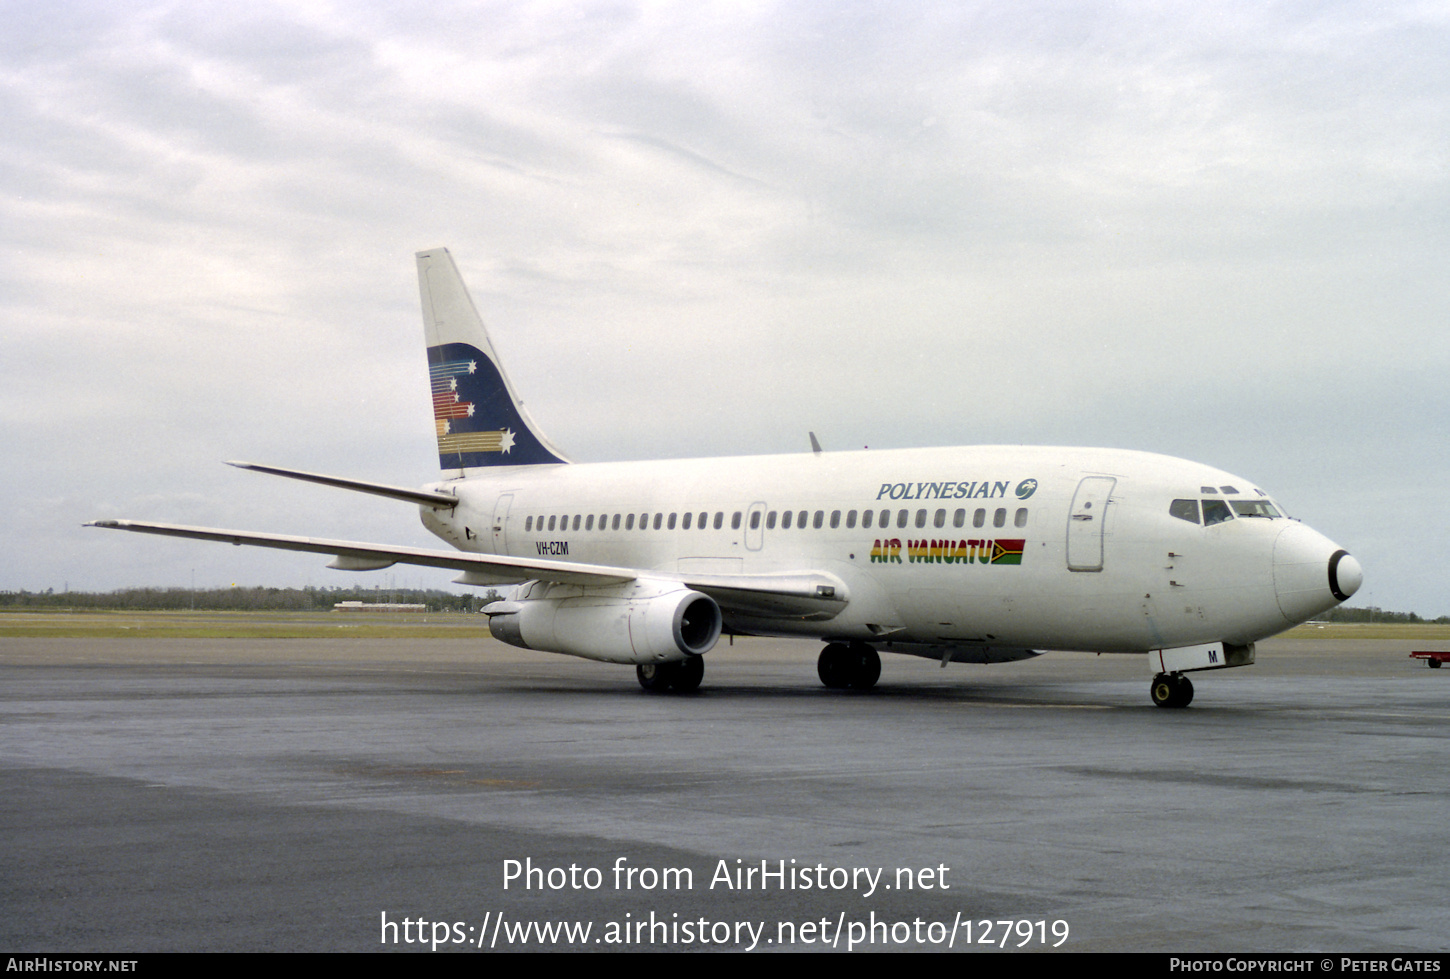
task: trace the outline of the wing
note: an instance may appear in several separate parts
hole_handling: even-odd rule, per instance
[[[597,586],[620,584],[644,578],[679,582],[713,597],[723,610],[756,616],[828,619],[838,614],[848,603],[844,582],[834,576],[818,572],[752,575],[684,574],[561,561],[544,561],[515,557],[409,547],[126,520],[98,520],[85,526],[330,555],[335,559],[328,566],[340,570],[379,570],[399,563],[461,571],[460,580],[473,585],[501,584],[530,580]]]

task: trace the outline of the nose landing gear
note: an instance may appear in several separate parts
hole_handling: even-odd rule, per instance
[[[1181,674],[1160,673],[1153,679],[1150,689],[1150,696],[1155,706],[1166,708],[1179,708],[1186,707],[1192,701],[1194,693],[1193,685],[1187,677]]]
[[[829,688],[838,689],[850,688],[864,690],[873,687],[880,677],[881,665],[879,655],[873,647],[863,643],[831,643],[824,648],[818,660],[818,674],[823,684]]]

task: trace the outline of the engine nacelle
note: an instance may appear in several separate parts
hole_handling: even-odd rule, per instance
[[[607,589],[532,583],[523,589],[523,597],[487,606],[490,633],[502,642],[534,650],[561,653],[604,662],[639,664],[679,661],[710,651],[722,632],[722,614],[713,598],[678,584],[633,582],[623,587]]]

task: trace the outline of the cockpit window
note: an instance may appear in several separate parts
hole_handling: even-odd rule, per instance
[[[1236,495],[1239,491],[1234,486],[1228,485],[1220,486],[1220,490],[1227,495]]]
[[[1241,517],[1257,517],[1276,518],[1282,516],[1269,500],[1235,500],[1230,502],[1234,513]]]
[[[1216,495],[1218,491],[1215,487],[1209,486],[1201,486],[1199,491],[1203,494],[1208,495]]]
[[[1203,500],[1203,517],[1205,526],[1210,526],[1230,520],[1232,516],[1228,503],[1222,500]]]
[[[1170,505],[1170,515],[1195,524],[1199,524],[1199,505],[1196,499],[1175,499]]]

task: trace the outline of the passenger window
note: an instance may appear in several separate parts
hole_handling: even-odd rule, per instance
[[[830,528],[835,529],[839,527],[840,523],[841,511],[835,509],[831,514],[829,524]]]
[[[713,524],[714,529],[718,530],[722,528],[724,515],[723,512],[716,512]]]
[[[550,515],[548,522],[548,530],[552,532],[555,528],[557,517],[554,515]]]
[[[766,524],[766,529],[772,530],[775,529],[777,521],[777,511],[771,511],[767,513]]]
[[[698,529],[703,530],[707,529],[708,517],[708,512],[700,512],[698,520]]]
[[[525,529],[527,533],[528,532],[532,531],[532,523],[533,519],[531,515],[526,517]]]
[[[594,514],[588,514],[586,520],[584,530],[592,532],[595,518]]]
[[[816,511],[813,520],[813,529],[819,529],[822,527],[824,518],[824,511]]]
[[[890,520],[890,510],[881,510],[879,518],[878,525],[880,529],[885,530],[889,528]]]
[[[621,518],[620,514],[614,514],[612,520],[612,529],[616,531],[620,529],[620,522]]]
[[[1228,504],[1222,500],[1203,500],[1203,517],[1205,526],[1210,526],[1233,519]]]
[[[846,529],[854,529],[856,525],[857,515],[857,511],[852,510],[847,513],[846,522]]]
[[[1022,528],[1026,527],[1028,518],[1028,508],[1019,508],[1016,512],[1014,520],[1014,526],[1018,528]]]
[[[687,512],[683,515],[682,526],[683,531],[691,529],[693,513],[691,512]]]
[[[897,520],[897,528],[903,528],[907,527],[909,516],[909,510],[903,509],[898,511]]]
[[[1199,524],[1199,505],[1197,499],[1176,499],[1171,502],[1169,511],[1171,516],[1195,524]]]
[[[953,526],[956,528],[961,528],[965,525],[966,515],[965,509],[957,509],[954,514],[953,519]]]
[[[749,525],[751,530],[759,529],[760,525],[761,512],[757,510],[751,512]]]
[[[632,530],[634,525],[635,517],[633,513],[627,515],[625,526],[625,530]]]
[[[926,527],[927,515],[927,510],[923,509],[919,509],[916,514],[915,525],[918,529]]]
[[[986,511],[984,508],[977,508],[973,517],[973,527],[980,528],[985,525]]]
[[[871,529],[873,522],[874,511],[866,510],[862,514],[862,521],[861,525],[863,529]]]
[[[995,510],[993,522],[993,527],[1000,528],[1005,526],[1007,513],[1006,508],[999,508]]]
[[[742,513],[738,511],[733,513],[731,523],[731,530],[737,530],[740,528],[742,520]]]
[[[667,529],[672,531],[675,529],[677,520],[676,519],[677,515],[673,512],[669,514],[667,521]]]
[[[799,511],[797,518],[797,525],[798,529],[806,529],[808,515],[808,511]]]
[[[661,529],[663,518],[663,513],[655,513],[653,520],[653,529],[657,530]]]
[[[782,515],[782,529],[790,529],[792,525],[793,511],[784,511]]]
[[[933,524],[935,528],[941,528],[945,527],[946,513],[945,509],[938,509],[934,515]]]

